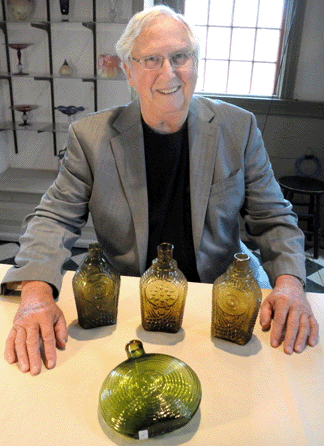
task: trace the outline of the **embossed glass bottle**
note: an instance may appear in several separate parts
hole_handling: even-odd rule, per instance
[[[107,424],[121,434],[133,437],[137,439],[145,439],[170,432],[183,426],[190,421],[198,409],[201,399],[202,391],[199,379],[195,372],[186,364],[177,358],[168,355],[157,353],[146,354],[140,340],[132,340],[126,345],[127,359],[112,370],[102,384],[99,396],[99,405],[103,418]]]
[[[213,286],[212,311],[212,336],[228,340],[236,343],[242,345],[246,344],[251,338],[257,315],[260,307],[262,294],[259,286],[254,276],[253,271],[249,264],[250,260],[248,255],[242,253],[238,253],[234,255],[233,265],[229,266],[225,274],[216,279]]]
[[[145,330],[152,331],[159,331],[176,333],[180,329],[182,322],[187,292],[187,280],[183,273],[178,269],[176,260],[173,259],[173,245],[169,243],[163,243],[158,246],[158,255],[153,261],[151,266],[142,276],[140,282],[141,308],[142,325]]]
[[[104,254],[100,243],[94,243],[89,245],[88,253],[74,275],[72,283],[77,310],[79,324],[84,328],[92,328],[107,325],[115,324],[117,319],[118,302],[120,285],[120,275],[117,269],[112,266]]]

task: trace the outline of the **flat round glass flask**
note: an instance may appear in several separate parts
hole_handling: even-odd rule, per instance
[[[199,406],[201,398],[201,386],[198,376],[188,365],[178,359],[168,355],[160,354],[145,354],[142,343],[138,340],[132,340],[126,346],[128,359],[113,369],[102,384],[99,397],[99,404],[102,415],[107,424],[119,433],[138,439],[144,439],[170,432],[183,426],[191,420]]]

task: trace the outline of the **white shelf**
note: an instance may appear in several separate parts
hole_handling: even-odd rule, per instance
[[[34,194],[41,195],[46,192],[46,191],[53,182],[57,175],[57,171],[45,170],[37,170],[13,168],[8,168],[4,173],[0,174],[0,192],[9,192],[16,193],[20,192],[25,193],[30,193]]]

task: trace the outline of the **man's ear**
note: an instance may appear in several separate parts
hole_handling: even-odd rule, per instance
[[[132,86],[134,86],[132,75],[132,71],[130,67],[124,62],[123,61],[123,66],[127,76],[129,85]]]

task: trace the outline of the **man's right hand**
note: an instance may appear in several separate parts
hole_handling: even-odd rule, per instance
[[[39,281],[27,281],[22,283],[21,303],[13,321],[13,326],[6,341],[5,358],[10,364],[17,362],[21,371],[26,372],[30,371],[31,375],[37,375],[41,370],[41,366],[42,362],[40,348],[40,339],[42,339],[44,348],[45,360],[45,364],[48,369],[54,368],[56,363],[56,346],[60,348],[65,348],[68,336],[66,322],[62,312],[55,302],[53,296],[51,286],[47,283]]]

